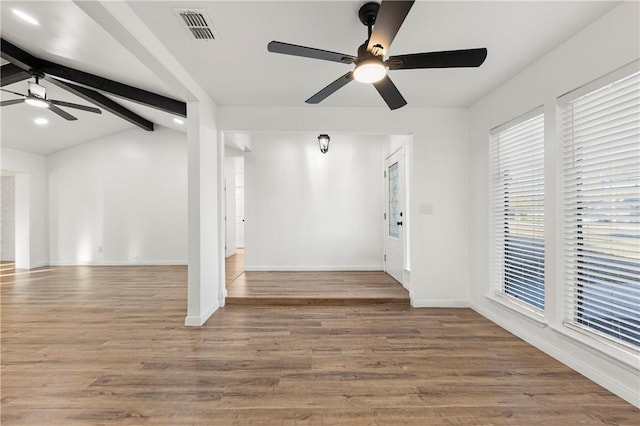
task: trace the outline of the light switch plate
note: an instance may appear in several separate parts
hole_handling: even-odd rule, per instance
[[[418,208],[418,212],[419,214],[432,215],[433,213],[433,205],[430,203],[419,203]]]

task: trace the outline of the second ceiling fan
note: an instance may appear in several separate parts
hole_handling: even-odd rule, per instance
[[[71,108],[93,113],[101,114],[101,110],[97,108],[49,98],[47,96],[45,87],[39,84],[39,78],[36,74],[35,83],[29,81],[27,95],[4,89],[0,89],[5,92],[13,94],[22,97],[18,99],[5,100],[0,102],[1,107],[24,103],[41,108],[47,108],[54,113],[68,121],[74,121],[78,118],[58,107]]]
[[[276,41],[271,41],[268,45],[268,51],[278,53],[350,64],[355,64],[355,68],[337,79],[308,99],[306,103],[315,104],[319,103],[354,79],[361,82],[372,83],[391,110],[399,108],[407,104],[404,98],[387,74],[387,70],[442,68],[479,67],[487,57],[487,48],[431,52],[391,56],[385,59],[393,40],[415,1],[383,1],[380,5],[374,2],[365,3],[359,10],[359,19],[368,29],[368,38],[358,49],[357,57],[350,55]]]

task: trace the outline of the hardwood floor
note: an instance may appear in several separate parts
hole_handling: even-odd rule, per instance
[[[228,305],[244,304],[249,305],[340,305],[395,303],[409,306],[409,296],[407,291],[396,281],[384,272],[245,272],[227,286],[228,293],[226,301]]]
[[[186,308],[186,267],[53,267],[1,278],[1,425],[269,425],[399,425],[478,424],[515,425],[640,424],[639,410],[468,309],[414,309],[396,304],[344,306],[228,306],[216,313],[203,328],[183,327]]]
[[[15,262],[11,261],[0,261],[0,277],[7,276],[11,275],[15,273]]]
[[[377,271],[371,272],[244,272],[244,249],[238,249],[236,254],[225,259],[225,280],[228,293],[226,301],[227,305],[280,306],[303,306],[307,305],[338,306],[342,305],[395,303],[409,306],[409,294],[399,283],[385,273]]]
[[[235,254],[225,259],[225,282],[227,286],[235,280],[244,273],[244,248],[237,248]]]

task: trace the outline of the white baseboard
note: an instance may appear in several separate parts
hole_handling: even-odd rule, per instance
[[[251,272],[276,271],[280,272],[293,271],[383,271],[383,264],[378,265],[245,265],[245,271]]]
[[[185,326],[199,327],[204,325],[211,316],[220,307],[217,301],[207,309],[204,313],[199,316],[189,316],[189,315],[185,317]]]
[[[410,292],[410,270],[406,268],[404,268],[403,273],[403,282],[401,283],[406,290]]]
[[[29,270],[42,267],[51,266],[46,262],[36,262],[32,264],[31,265],[29,269]]]
[[[226,298],[228,293],[226,288],[223,288],[221,297],[219,301],[219,305],[221,308],[225,307],[226,303]]]
[[[593,365],[589,365],[576,357],[568,351],[562,349],[552,344],[535,334],[527,331],[515,326],[489,310],[472,302],[469,307],[481,315],[540,350],[554,358],[596,383],[602,386],[631,404],[640,408],[640,389],[636,389],[630,388],[620,383],[605,372],[596,370]]]
[[[154,260],[136,260],[132,261],[89,261],[85,262],[63,261],[50,261],[48,266],[175,266],[173,265],[182,266],[187,266],[187,260],[166,260],[162,261]]]
[[[428,299],[416,300],[410,293],[410,303],[412,307],[417,308],[465,308],[469,307],[469,303],[467,300],[449,299]]]

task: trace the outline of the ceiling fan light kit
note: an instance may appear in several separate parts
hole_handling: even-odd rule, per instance
[[[368,39],[359,48],[356,56],[275,41],[271,41],[266,48],[270,52],[330,61],[346,64],[355,64],[355,69],[343,75],[309,98],[305,102],[311,104],[319,103],[353,80],[365,83],[372,83],[390,109],[394,110],[405,106],[407,102],[389,77],[386,70],[448,68],[461,67],[479,67],[487,57],[487,48],[432,52],[391,56],[385,61],[384,57],[390,49],[391,44],[415,1],[397,1],[387,0],[380,3],[372,2],[366,3],[360,7],[358,14],[360,21],[367,27]]]
[[[359,61],[353,72],[353,75],[356,80],[363,83],[374,83],[379,81],[385,77],[387,73],[386,67],[380,58],[373,55],[372,57]]]
[[[40,99],[36,97],[28,97],[23,101],[26,103],[31,106],[41,108],[47,108],[49,107],[49,103],[43,99]]]

